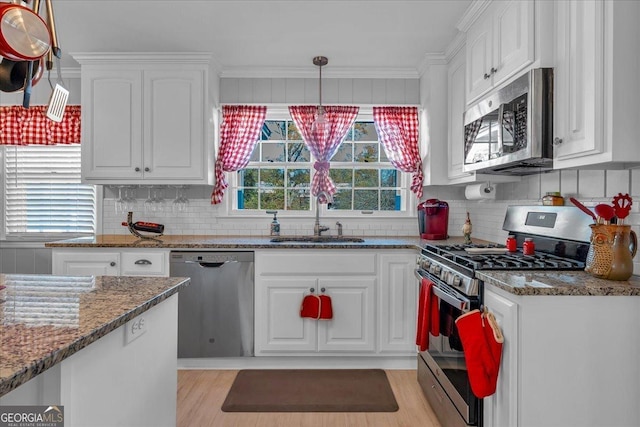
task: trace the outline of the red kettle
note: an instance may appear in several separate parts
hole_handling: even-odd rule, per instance
[[[418,205],[418,220],[420,237],[423,239],[432,240],[443,240],[448,238],[448,229],[449,207],[447,202],[436,199],[428,199]]]

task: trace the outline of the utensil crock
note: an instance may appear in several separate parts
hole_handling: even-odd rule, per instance
[[[633,257],[635,256],[637,248],[637,238],[636,234],[629,225],[620,225],[590,224],[592,231],[589,250],[587,255],[585,271],[594,276],[602,279],[622,281],[628,280],[633,273]]]

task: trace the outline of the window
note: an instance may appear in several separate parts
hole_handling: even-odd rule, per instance
[[[230,183],[235,190],[234,210],[243,211],[272,209],[302,213],[314,209],[310,188],[314,172],[312,156],[303,141],[294,123],[290,118],[278,120],[267,117],[261,135],[247,167],[236,174],[235,181]],[[379,142],[373,121],[359,118],[351,128],[337,152],[331,160],[330,175],[337,188],[330,210],[339,210],[343,214],[349,212],[366,212],[407,213],[409,196],[408,184],[410,177],[392,166]]]
[[[7,238],[63,236],[93,234],[96,228],[96,188],[92,185],[81,184],[81,160],[79,144],[65,145],[3,146],[3,165],[5,214],[4,233]]]

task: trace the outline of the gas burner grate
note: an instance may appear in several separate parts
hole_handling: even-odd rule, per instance
[[[424,252],[431,253],[453,264],[472,270],[516,270],[520,269],[525,270],[532,269],[567,270],[579,270],[584,269],[585,265],[582,261],[562,257],[542,252],[538,252],[533,255],[524,255],[521,250],[502,254],[468,254],[464,249],[471,248],[504,248],[504,245],[496,244],[473,244],[433,245],[427,244],[424,248]]]

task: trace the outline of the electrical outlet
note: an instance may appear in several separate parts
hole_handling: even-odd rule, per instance
[[[147,331],[147,319],[143,316],[138,316],[132,320],[127,323],[125,329],[125,345],[130,343],[142,335]]]

